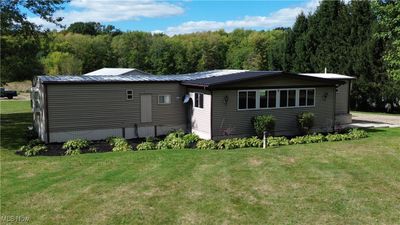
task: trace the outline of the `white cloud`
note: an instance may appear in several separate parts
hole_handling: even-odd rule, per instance
[[[163,32],[168,35],[172,35],[189,33],[205,31],[212,31],[221,29],[225,29],[227,31],[231,31],[237,28],[255,28],[270,29],[276,27],[284,27],[291,26],[294,22],[297,16],[302,12],[307,13],[312,11],[316,9],[319,4],[319,0],[310,0],[305,4],[298,7],[284,8],[272,13],[267,16],[246,16],[242,19],[238,20],[230,20],[221,22],[219,21],[209,21],[205,20],[201,21],[189,21],[173,27],[169,27]]]
[[[150,18],[172,16],[181,14],[185,11],[181,6],[171,3],[153,0],[72,0],[70,3],[71,10],[67,11],[59,11],[55,13],[55,17],[64,17],[62,24],[68,25],[74,22],[87,22],[91,21],[102,22],[109,22],[122,21],[137,20],[144,17]],[[54,28],[54,26],[44,21],[38,17],[30,17],[29,20],[39,25],[42,25],[47,28]]]

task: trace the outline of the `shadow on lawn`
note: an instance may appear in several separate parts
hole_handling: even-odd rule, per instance
[[[1,114],[1,149],[16,150],[27,142],[25,134],[26,136],[27,127],[32,125],[32,113],[16,113],[12,114]]]

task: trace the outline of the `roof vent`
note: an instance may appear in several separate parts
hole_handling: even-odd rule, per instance
[[[327,73],[327,69],[326,66],[324,70],[325,74]]]

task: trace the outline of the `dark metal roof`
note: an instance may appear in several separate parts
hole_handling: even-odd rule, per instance
[[[229,83],[237,83],[241,81],[255,79],[263,77],[278,76],[289,76],[293,77],[307,80],[320,81],[329,84],[333,85],[334,84],[343,83],[342,81],[309,76],[286,72],[280,71],[244,71],[244,72],[233,74],[222,76],[206,78],[186,81],[181,82],[183,85],[199,87],[210,88],[222,86]]]
[[[259,71],[237,70],[213,70],[211,71],[207,71],[194,73],[175,75],[148,75],[144,74],[132,75],[115,75],[93,76],[86,75],[84,76],[38,76],[37,81],[44,83],[60,84],[71,83],[111,83],[134,82],[182,82],[183,85],[210,88],[229,83],[236,83],[245,80],[255,79],[268,76],[291,76],[307,80],[320,81],[329,84],[337,84],[342,82],[336,79],[331,79],[300,74],[277,71]]]
[[[207,87],[219,85],[227,83],[236,82],[243,80],[253,79],[266,76],[278,75],[283,73],[280,71],[245,71],[239,73],[226,75],[222,76],[206,78],[199,79],[186,81],[182,82],[183,85],[194,86]]]
[[[38,76],[38,81],[42,83],[103,83],[126,82],[178,82],[205,78],[221,76],[230,75],[242,72],[246,70],[211,70],[213,71],[208,71],[193,73],[173,75],[114,75],[106,76],[108,75],[100,76],[91,76],[87,75],[83,76]]]

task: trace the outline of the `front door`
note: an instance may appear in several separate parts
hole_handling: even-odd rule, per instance
[[[141,122],[144,123],[148,122],[152,122],[152,96],[150,95],[141,95]]]

